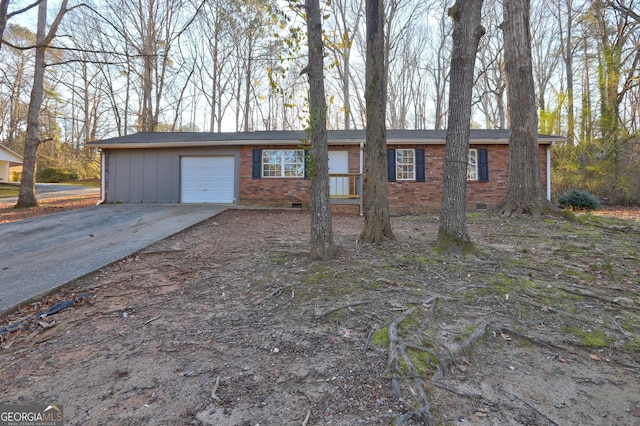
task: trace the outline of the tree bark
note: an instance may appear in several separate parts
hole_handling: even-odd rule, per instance
[[[327,110],[324,85],[323,45],[322,24],[319,4],[319,0],[306,0],[309,63],[307,73],[309,82],[310,118],[309,134],[311,147],[311,162],[312,166],[310,176],[312,181],[310,257],[314,260],[327,260],[333,257],[334,251],[331,216],[328,171],[328,157],[326,119]]]
[[[8,18],[8,8],[10,1],[8,0],[0,0],[0,48],[2,47],[3,37],[7,22]]]
[[[508,189],[500,209],[501,215],[508,216],[515,214],[540,214],[541,208],[546,202],[540,179],[538,136],[538,122],[532,66],[530,23],[530,0],[505,1],[503,7],[504,21],[501,26],[504,38],[505,59],[508,87],[508,110],[510,115],[511,131],[509,139],[510,156]]]
[[[19,195],[16,207],[34,207],[38,205],[35,192],[35,177],[37,162],[37,151],[40,144],[45,141],[39,137],[39,118],[43,97],[44,90],[45,56],[47,48],[53,39],[63,16],[66,12],[67,0],[63,0],[58,13],[47,34],[46,30],[47,8],[47,0],[43,0],[39,5],[36,40],[36,49],[34,63],[35,71],[27,118],[27,126],[25,136],[25,144],[23,156],[23,169]]]
[[[394,238],[390,222],[390,217],[388,203],[388,182],[386,136],[386,73],[384,31],[384,9],[383,0],[366,0],[366,84],[365,91],[366,113],[366,158],[364,194],[364,208],[365,228],[360,237],[364,242],[375,243],[381,243],[387,238]]]
[[[448,12],[454,22],[453,33],[453,44],[450,77],[448,129],[446,138],[443,183],[442,204],[437,242],[438,246],[446,251],[465,252],[472,250],[473,246],[466,227],[466,189],[469,141],[475,61],[477,54],[479,42],[485,31],[481,24],[481,13],[483,0],[458,0]]]
[[[150,132],[155,131],[155,126],[153,122],[153,102],[152,98],[154,69],[157,69],[156,64],[157,59],[156,40],[156,29],[154,19],[154,2],[152,1],[147,4],[147,15],[141,6],[139,12],[142,42],[143,73],[142,76],[142,96],[141,115],[138,130],[141,132]]]

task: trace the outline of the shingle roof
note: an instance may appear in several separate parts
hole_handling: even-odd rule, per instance
[[[92,142],[86,145],[96,148],[140,148],[163,147],[192,146],[220,146],[274,144],[290,144],[307,138],[305,131],[259,131],[251,132],[216,133],[210,132],[180,132],[176,133],[164,132],[139,133]],[[391,144],[444,144],[446,139],[447,130],[387,130],[387,142]],[[496,143],[507,144],[510,131],[503,129],[488,130],[480,129],[472,129],[470,135],[470,143]],[[328,135],[328,141],[330,145],[347,144],[358,144],[365,141],[365,130],[329,130]],[[564,141],[562,137],[539,135],[539,144],[547,144]]]

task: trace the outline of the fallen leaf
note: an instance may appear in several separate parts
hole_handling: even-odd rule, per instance
[[[597,361],[602,361],[601,357],[599,355],[595,354],[590,354],[589,357],[594,360]]]
[[[512,341],[512,339],[509,335],[502,332],[500,332],[500,336],[506,341]]]

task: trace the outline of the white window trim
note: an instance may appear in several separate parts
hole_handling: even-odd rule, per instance
[[[261,166],[261,177],[266,179],[271,178],[291,178],[295,179],[304,178],[304,149],[266,149],[262,151]],[[301,164],[302,166],[302,173],[298,176],[289,176],[285,175],[286,165],[289,164],[299,164],[297,163],[285,163],[285,152],[301,152],[303,160]],[[272,152],[275,151],[280,152],[280,163],[265,163],[265,152]],[[265,165],[279,165],[280,169],[280,174],[276,176],[265,175]]]
[[[409,149],[399,148],[395,150],[396,160],[396,181],[416,181],[416,149]],[[400,151],[412,151],[413,163],[411,164],[400,164],[398,155]],[[404,178],[398,177],[402,175],[401,168],[403,166],[407,166],[412,165],[412,175],[409,177],[402,177]]]
[[[469,153],[474,152],[475,154],[475,163],[474,165],[471,161],[471,157],[472,156],[468,155],[467,174],[467,180],[470,181],[478,181],[479,179],[478,172],[479,174],[478,167],[478,149],[473,148],[475,149],[469,149]],[[473,177],[470,177],[470,172],[473,171]]]

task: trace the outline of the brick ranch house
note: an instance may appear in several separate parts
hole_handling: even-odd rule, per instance
[[[306,174],[305,152],[302,142],[307,136],[301,131],[264,131],[244,133],[141,133],[89,143],[90,147],[100,149],[102,161],[102,200],[107,203],[216,203],[308,209],[311,201],[310,192],[311,183]],[[442,179],[446,131],[424,130],[388,130],[387,135],[389,182],[389,205],[392,213],[400,214],[439,211],[441,203]],[[469,210],[494,208],[501,202],[507,190],[509,166],[508,130],[472,130],[470,140],[467,197]],[[364,130],[328,131],[331,204],[334,211],[358,213],[362,211],[362,185],[365,159],[364,154],[365,134]],[[550,199],[550,147],[555,142],[562,142],[563,138],[540,135],[539,140],[539,160],[542,184]]]

